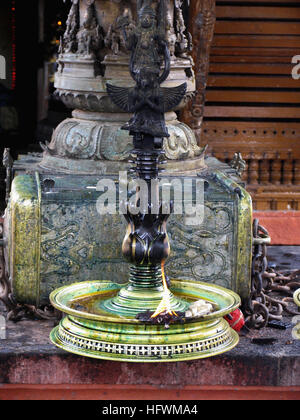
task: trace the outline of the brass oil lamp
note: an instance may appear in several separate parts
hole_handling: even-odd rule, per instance
[[[124,111],[134,115],[121,129],[129,131],[133,139],[132,162],[132,174],[146,185],[146,200],[139,189],[135,197],[139,212],[133,212],[129,203],[123,203],[126,209],[124,215],[128,225],[122,247],[123,256],[131,265],[128,284],[123,286],[111,281],[98,280],[77,283],[57,289],[50,296],[51,304],[66,315],[57,327],[52,330],[50,338],[55,345],[76,354],[97,358],[124,361],[148,362],[189,360],[211,356],[230,350],[238,343],[238,334],[231,329],[223,317],[238,308],[241,302],[238,294],[223,287],[201,282],[167,279],[164,267],[170,253],[170,245],[167,230],[168,213],[164,211],[164,203],[159,198],[159,187],[151,188],[159,181],[164,139],[169,136],[164,117],[165,112],[173,110],[183,99],[187,87],[185,83],[174,87],[160,87],[170,73],[170,52],[165,39],[165,0],[160,1],[156,11],[148,0],[138,3],[138,23],[134,31],[126,32],[125,18],[122,24],[127,47],[131,52],[130,73],[135,83],[135,87],[121,87],[107,83],[107,91],[113,103]]]

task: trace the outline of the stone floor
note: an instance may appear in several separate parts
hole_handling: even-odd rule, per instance
[[[0,339],[0,399],[38,399],[42,394],[47,399],[55,398],[78,399],[85,395],[92,399],[193,399],[212,398],[227,390],[232,399],[241,390],[247,389],[247,396],[253,395],[254,399],[265,398],[267,390],[273,398],[300,399],[300,341],[292,337],[293,317],[287,317],[283,320],[290,326],[284,331],[266,327],[260,331],[252,330],[249,335],[241,337],[238,346],[224,354],[210,358],[186,362],[164,363],[139,363],[113,362],[80,357],[58,349],[49,342],[49,333],[53,327],[53,321],[34,321],[24,320],[17,323],[7,322],[6,339]],[[269,263],[279,270],[291,270],[300,268],[300,247],[268,247]],[[273,344],[253,344],[253,338],[274,338]]]
[[[300,269],[300,246],[268,246],[268,260],[269,266],[273,267],[279,271],[284,271],[284,270],[288,271],[293,270]]]

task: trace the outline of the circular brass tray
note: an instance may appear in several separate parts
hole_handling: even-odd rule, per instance
[[[228,323],[222,317],[238,308],[241,302],[239,296],[235,293],[222,287],[206,283],[172,280],[171,292],[177,297],[188,303],[196,300],[203,299],[213,304],[214,308],[213,312],[204,316],[183,322],[173,323],[166,329],[164,325],[144,323],[131,316],[122,316],[108,312],[102,302],[117,294],[122,286],[108,281],[91,281],[78,283],[55,290],[50,296],[51,304],[66,315],[57,327],[53,329],[50,335],[51,341],[57,346],[73,353],[90,357],[120,361],[145,362],[154,362],[188,360],[207,357],[222,353],[231,349],[239,342],[238,334],[230,328]]]

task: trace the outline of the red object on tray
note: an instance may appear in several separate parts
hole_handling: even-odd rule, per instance
[[[231,328],[238,332],[243,328],[245,324],[245,320],[243,314],[240,309],[236,309],[235,311],[224,317],[225,319],[229,324]]]

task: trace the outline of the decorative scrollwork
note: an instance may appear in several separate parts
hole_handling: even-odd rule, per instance
[[[227,252],[227,243],[230,243],[233,231],[232,218],[232,213],[231,209],[224,206],[210,203],[205,203],[205,214],[206,226],[200,226],[196,231],[194,227],[184,225],[181,221],[176,218],[172,218],[169,223],[170,227],[169,234],[172,246],[173,252],[171,257],[167,264],[169,274],[189,278],[200,281],[209,281],[226,287],[230,287],[231,269]]]
[[[239,177],[241,177],[246,168],[246,163],[244,159],[242,157],[241,153],[235,153],[233,158],[231,162],[230,161],[230,166],[234,169]]]

